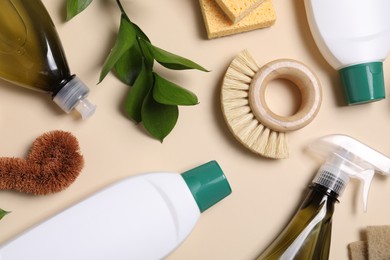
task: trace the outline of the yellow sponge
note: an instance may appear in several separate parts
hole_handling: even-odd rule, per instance
[[[233,23],[237,23],[239,21],[247,15],[261,4],[264,0],[216,0],[217,3],[220,7]]]
[[[273,5],[271,0],[266,0],[259,6],[249,14],[236,24],[233,24],[227,17],[215,1],[216,0],[199,0],[203,16],[207,31],[208,38],[215,38],[224,36],[248,31],[252,30],[271,26],[275,23],[276,17]]]

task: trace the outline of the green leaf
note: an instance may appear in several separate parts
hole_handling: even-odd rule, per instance
[[[132,24],[134,27],[136,31],[137,36],[150,43],[150,41],[148,37],[147,36],[137,24],[133,23]]]
[[[67,15],[66,20],[68,21],[70,20],[85,9],[87,8],[92,1],[93,0],[67,0]]]
[[[142,67],[143,61],[142,55],[138,45],[134,45],[122,55],[116,63],[114,67],[117,77],[124,83],[128,85],[132,86],[137,78],[140,72]]]
[[[168,105],[158,103],[154,100],[152,92],[153,90],[151,89],[145,99],[143,103],[142,110],[142,118],[145,129],[155,138],[162,142],[165,137],[170,133],[176,124],[179,115],[178,106]]]
[[[2,209],[0,209],[0,220],[6,215],[10,213],[10,212],[5,211]]]
[[[156,101],[163,104],[170,105],[194,105],[198,104],[198,100],[197,96],[193,93],[160,76],[156,73],[154,73],[154,81],[153,96]]]
[[[101,82],[118,61],[124,54],[128,50],[133,46],[136,41],[136,32],[133,26],[125,16],[126,15],[122,15],[121,18],[120,26],[119,30],[115,44],[105,62],[99,78],[99,83]]]
[[[190,60],[172,53],[168,52],[153,45],[147,41],[141,39],[142,46],[148,49],[149,51],[152,55],[155,60],[165,67],[171,69],[177,70],[196,69],[201,71],[208,72],[208,70],[207,70],[198,64]]]
[[[126,112],[130,118],[134,120],[138,123],[142,121],[141,110],[142,112],[142,105],[146,97],[153,85],[153,76],[151,71],[142,63],[142,67],[139,75],[135,81],[133,86],[131,88],[126,99],[125,108]]]
[[[134,82],[139,74],[142,66],[143,58],[143,54],[141,51],[139,44],[135,44],[128,50],[127,50],[117,62],[114,68],[116,72],[119,79],[126,84],[132,86]],[[150,42],[150,41],[144,32],[134,23],[132,23],[135,30],[136,35],[141,38],[145,40]],[[153,65],[153,59],[150,54],[149,57],[144,57],[147,59],[147,63],[151,68]]]

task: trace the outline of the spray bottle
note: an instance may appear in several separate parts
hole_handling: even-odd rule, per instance
[[[331,241],[331,236],[332,218],[335,204],[343,192],[350,179],[355,178],[361,181],[363,186],[362,194],[364,209],[366,211],[370,184],[375,173],[376,172],[386,175],[390,175],[390,158],[389,158],[356,140],[348,136],[342,135],[329,135],[318,140],[310,146],[311,149],[326,158],[326,162],[322,165],[310,186],[310,190],[297,212],[287,226],[271,244],[257,259],[298,259],[302,260],[317,259],[328,259]]]
[[[19,86],[46,93],[51,94],[54,102],[61,107],[61,109],[68,113],[74,109],[78,110],[83,119],[88,118],[95,110],[95,106],[89,103],[86,98],[89,92],[88,87],[77,77],[71,74],[68,66],[62,46],[54,25],[46,9],[40,0],[33,1],[29,0],[5,0],[0,2],[0,78]]]

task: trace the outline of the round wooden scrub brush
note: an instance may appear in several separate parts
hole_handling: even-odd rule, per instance
[[[20,158],[0,157],[0,190],[11,190],[38,195],[43,195],[62,191],[75,181],[82,169],[85,161],[79,151],[79,145],[77,140],[74,136],[67,132],[61,131],[54,131],[43,134],[33,142],[30,152],[25,159]]]
[[[246,49],[235,57],[228,68],[223,81],[221,96],[222,110],[226,121],[230,130],[236,138],[241,143],[252,151],[265,157],[278,159],[285,158],[289,156],[285,132],[299,129],[310,123],[318,113],[322,99],[322,93],[319,81],[315,74],[306,66],[302,63],[291,59],[282,59],[273,61],[260,68],[256,63]],[[265,99],[265,92],[267,86],[270,81],[279,78],[285,79],[290,81],[297,86],[301,94],[301,104],[299,110],[294,115],[285,117],[277,115],[270,110]]]

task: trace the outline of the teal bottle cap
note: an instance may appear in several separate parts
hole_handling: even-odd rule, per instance
[[[383,70],[383,66],[382,62],[371,62],[367,63],[359,64],[343,68],[339,71],[344,89],[346,94],[348,105],[371,102],[386,98],[385,97],[385,91]]]
[[[207,163],[185,172],[181,174],[195,199],[201,212],[203,212],[227,196],[232,192],[231,188],[222,170],[216,161],[211,161]]]

